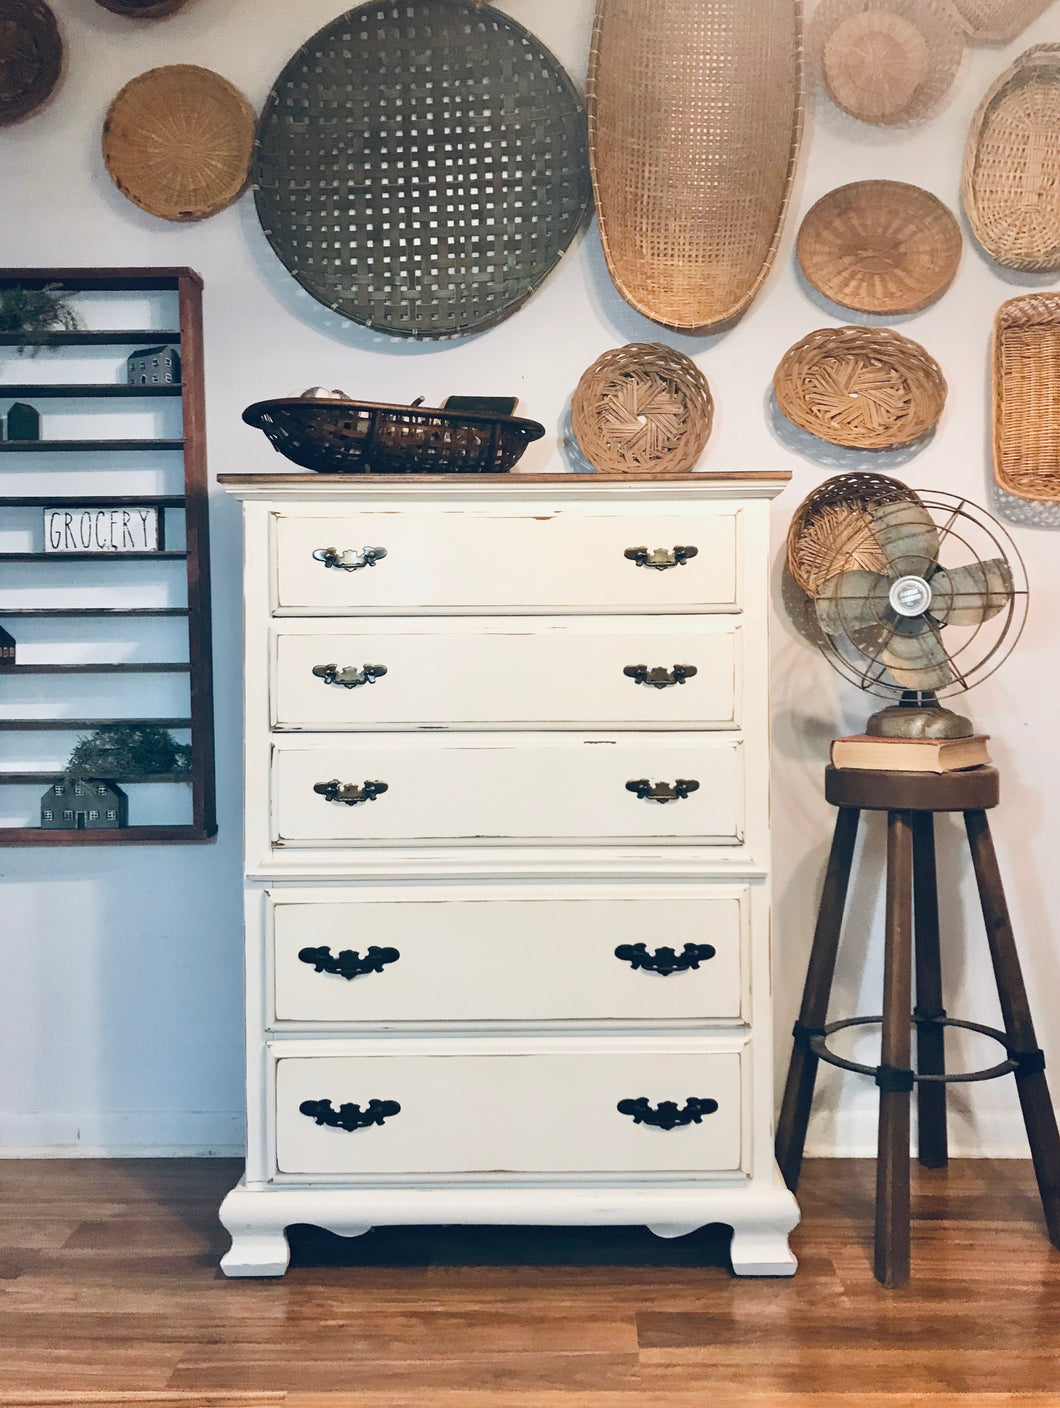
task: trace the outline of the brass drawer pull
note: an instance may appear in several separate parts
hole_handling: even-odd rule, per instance
[[[626,789],[634,793],[640,798],[663,803],[686,798],[693,792],[699,789],[699,781],[692,779],[676,779],[672,786],[665,782],[652,783],[648,778],[626,781]]]
[[[323,680],[325,684],[339,686],[350,689],[366,684],[370,684],[387,674],[387,666],[372,664],[365,664],[361,667],[352,666],[340,667],[335,663],[313,666],[312,671],[313,675]]]
[[[343,783],[336,778],[327,782],[314,784],[314,792],[325,797],[328,802],[339,802],[349,806],[372,800],[388,791],[388,784],[381,781],[367,781],[360,787],[352,783]]]
[[[387,556],[387,549],[380,547],[367,546],[359,549],[350,548],[340,551],[333,547],[319,548],[312,553],[313,558],[328,567],[349,571],[353,571],[366,567],[371,567]]]
[[[342,950],[337,955],[333,954],[329,946],[307,947],[300,950],[298,956],[299,961],[314,967],[315,972],[333,974],[350,981],[360,976],[372,973],[382,973],[384,966],[400,960],[400,952],[396,948],[371,945],[362,959],[360,952],[353,950]]]
[[[636,1124],[644,1124],[668,1130],[693,1123],[699,1124],[704,1116],[717,1112],[718,1102],[711,1098],[688,1097],[684,1107],[679,1107],[674,1101],[661,1101],[656,1108],[652,1108],[646,1096],[633,1099],[625,1099],[619,1102],[616,1107],[619,1112],[632,1118]]]
[[[698,549],[694,546],[676,546],[671,550],[660,548],[649,551],[644,545],[625,549],[624,557],[635,562],[637,566],[653,568],[660,571],[680,565],[698,555]]]
[[[314,1120],[317,1125],[334,1127],[350,1132],[373,1125],[382,1126],[386,1119],[400,1113],[401,1107],[397,1101],[371,1099],[364,1111],[357,1103],[343,1103],[337,1111],[332,1107],[331,1100],[305,1100],[298,1106],[301,1113]]]
[[[697,675],[698,670],[696,666],[675,664],[670,672],[660,665],[649,669],[645,664],[624,666],[623,674],[639,684],[644,684],[660,689],[676,685],[681,685],[688,679]]]
[[[700,963],[712,959],[716,954],[716,948],[709,944],[686,943],[680,955],[672,947],[661,947],[649,954],[644,943],[618,945],[614,951],[615,957],[630,964],[633,969],[654,972],[666,977],[678,972],[698,970]]]

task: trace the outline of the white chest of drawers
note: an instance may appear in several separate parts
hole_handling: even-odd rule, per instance
[[[791,1274],[787,1237],[799,1214],[774,1165],[769,938],[768,729],[766,690],[768,507],[786,476],[356,478],[314,475],[222,477],[245,505],[248,1170],[220,1211],[234,1244],[221,1263],[228,1275],[281,1275],[287,1264],[286,1226],[309,1222],[348,1236],[390,1223],[640,1224],[669,1237],[715,1221],[733,1226],[732,1263],[738,1274]]]

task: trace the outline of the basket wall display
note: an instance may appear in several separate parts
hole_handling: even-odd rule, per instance
[[[1054,0],[951,0],[966,33],[973,42],[990,43],[1006,43],[1012,40],[1050,5]]]
[[[996,482],[1007,492],[1028,500],[1060,501],[1060,292],[1045,292],[1013,298],[1001,305],[995,317],[992,356],[993,458]]]
[[[952,84],[963,56],[964,36],[948,0],[820,0],[809,29],[809,48],[818,76],[833,103],[852,116],[870,124],[896,125],[921,119],[937,109]]]
[[[937,422],[946,400],[946,382],[938,365],[922,346],[892,330],[852,326],[817,330],[793,345],[783,357],[773,377],[778,408],[795,424],[830,443],[852,448],[883,450],[907,444],[926,434]]]
[[[797,259],[807,280],[824,295],[839,304],[863,312],[892,314],[916,312],[936,300],[950,286],[959,265],[962,243],[959,222],[937,197],[917,186],[890,180],[858,181],[830,191],[815,204],[804,218],[797,239]]]
[[[0,0],[0,127],[16,122],[37,110],[51,94],[61,74],[63,59],[62,40],[53,11],[41,0]]]
[[[572,398],[572,427],[582,453],[598,471],[606,473],[640,472],[679,473],[692,469],[710,436],[714,407],[707,380],[696,364],[681,352],[659,343],[633,343],[605,352],[582,374]]]
[[[141,19],[154,19],[166,17],[177,12],[186,4],[188,0],[96,0],[97,4],[111,12],[125,17]]]
[[[358,402],[308,396],[258,402],[244,410],[243,421],[262,430],[278,452],[302,467],[319,472],[402,473],[505,472],[514,465],[528,444],[544,436],[544,427],[537,422],[506,415],[458,412],[424,406]]]
[[[103,126],[102,145],[104,162],[116,186],[130,201],[152,214],[171,221],[192,221],[207,218],[232,203],[246,187],[256,118],[248,100],[229,81],[210,70],[192,65],[174,65],[149,70],[125,85],[111,103]]]
[[[990,88],[972,120],[962,172],[962,198],[973,233],[986,252],[1001,264],[1025,271],[1051,271],[1060,269],[1060,45],[1038,45],[1021,54]]]
[[[861,569],[876,572],[886,571],[889,559],[881,547],[869,512],[871,508],[901,500],[913,500],[917,497],[907,486],[886,476],[865,472],[851,472],[830,478],[811,492],[798,508],[789,527],[786,543],[787,564],[791,576],[808,596],[815,597],[826,580],[839,571]]]
[[[589,73],[590,157],[601,239],[611,277],[622,296],[644,315],[675,328],[704,329],[729,322],[744,310],[761,287],[775,256],[790,193],[802,127],[801,0],[652,0],[597,0]]]
[[[261,117],[254,161],[255,200],[260,221],[273,250],[294,278],[321,303],[357,323],[400,336],[441,339],[475,332],[501,321],[523,303],[551,271],[577,233],[590,199],[585,115],[577,90],[557,60],[526,29],[493,8],[462,0],[381,0],[350,11],[315,34],[289,62],[275,83]]]

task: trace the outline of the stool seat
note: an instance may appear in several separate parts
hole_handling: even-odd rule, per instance
[[[833,806],[863,810],[952,812],[991,809],[999,802],[999,777],[996,767],[982,766],[945,773],[935,773],[839,768],[829,765],[825,773],[825,796]]]

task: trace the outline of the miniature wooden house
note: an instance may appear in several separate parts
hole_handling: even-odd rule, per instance
[[[9,441],[39,441],[41,437],[41,420],[39,412],[32,406],[25,403],[16,402],[10,407],[7,418],[7,437]]]
[[[41,827],[45,829],[107,830],[122,828],[128,826],[128,798],[122,789],[114,783],[99,779],[64,779],[57,782],[41,797]]]
[[[16,661],[16,642],[14,637],[6,630],[0,626],[0,668],[14,665]]]
[[[149,385],[153,386],[179,384],[181,378],[180,359],[177,350],[170,346],[159,346],[137,351],[127,358],[127,380],[130,385]]]

